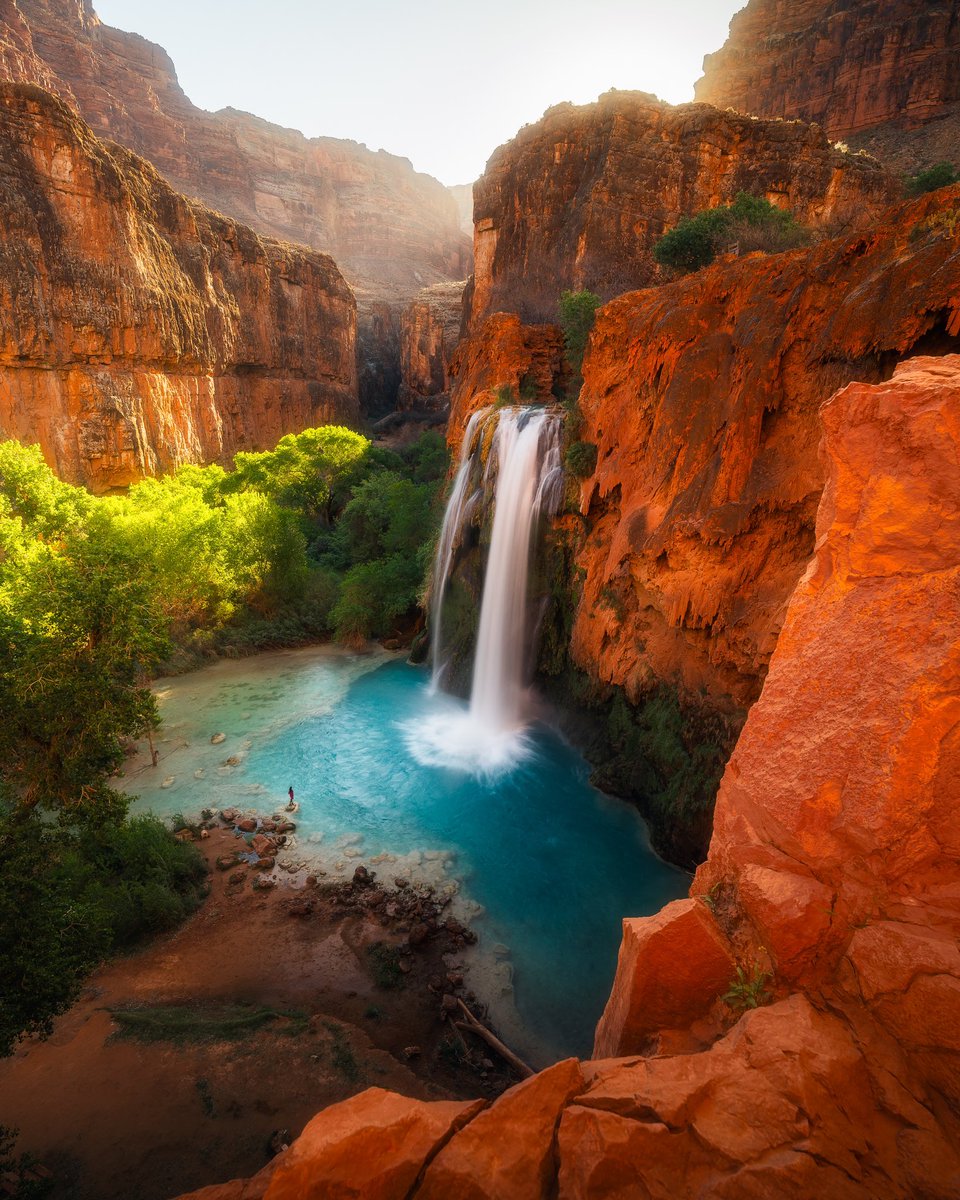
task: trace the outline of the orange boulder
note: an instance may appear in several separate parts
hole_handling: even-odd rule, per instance
[[[703,1015],[734,978],[735,962],[729,946],[707,905],[695,898],[671,902],[653,917],[623,920],[623,934],[616,975],[611,994],[597,1028],[593,1054],[598,1058],[634,1053],[641,1049],[646,1039],[662,1028],[685,1028]]]
[[[556,1064],[511,1089],[452,1138],[431,1163],[416,1194],[419,1200],[524,1200],[548,1194],[555,1171],[555,1132],[562,1109],[584,1086],[580,1064],[572,1058]]]
[[[452,1134],[482,1108],[485,1102],[425,1102],[411,1099],[377,1088],[370,1088],[351,1099],[329,1107],[316,1116],[278,1162],[265,1195],[266,1200],[405,1200],[425,1163]]]

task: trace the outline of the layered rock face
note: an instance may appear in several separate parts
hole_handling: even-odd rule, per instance
[[[848,385],[822,409],[827,486],[818,513],[816,554],[794,595],[762,698],[754,707],[723,782],[711,855],[693,887],[699,896],[634,925],[597,1041],[598,1061],[562,1062],[518,1085],[487,1107],[407,1101],[374,1088],[317,1116],[299,1141],[255,1178],[195,1192],[196,1200],[250,1200],[312,1195],[587,1200],[633,1197],[673,1200],[679,1193],[727,1200],[952,1198],[958,1193],[960,1118],[960,844],[956,836],[960,762],[960,357],[909,360],[885,383]],[[716,1002],[735,959],[758,988],[760,1006],[737,1018],[736,1003]]]
[[[960,345],[960,187],[890,211],[882,225],[868,233],[777,256],[758,255],[707,269],[668,286],[623,296],[599,311],[586,356],[580,406],[585,420],[581,437],[599,447],[596,472],[583,484],[581,506],[589,527],[576,559],[585,576],[572,636],[572,657],[594,677],[623,685],[631,696],[640,693],[652,678],[677,682],[689,693],[705,692],[720,706],[745,708],[756,699],[782,622],[784,606],[812,551],[816,508],[823,484],[818,408],[837,388],[854,379],[872,382],[886,378],[900,358],[928,347],[940,352]]]
[[[271,447],[284,433],[327,422],[354,424],[358,418],[355,339],[356,307],[350,290],[330,257],[258,237],[251,230],[175,193],[148,163],[118,146],[105,146],[61,100],[31,84],[0,85],[0,435],[38,443],[61,477],[103,491],[185,463],[227,459],[235,450]]]
[[[440,411],[448,402],[451,383],[451,362],[460,338],[462,318],[462,302],[465,282],[435,285],[421,291],[402,313],[400,331],[400,358],[401,380],[397,406],[402,409],[428,408]]]
[[[908,170],[956,156],[956,141],[960,126],[960,4],[957,0],[933,0],[919,5],[908,0],[868,0],[854,4],[845,0],[751,0],[732,20],[727,43],[704,61],[704,75],[694,88],[697,100],[771,118],[801,119],[822,125],[829,136],[863,146]]]
[[[475,289],[471,306],[474,325],[491,311],[516,311],[528,321],[555,320],[561,290],[588,288],[607,298],[659,279],[651,248],[682,217],[733,200],[741,189],[793,210],[799,221],[820,230],[862,226],[899,195],[899,183],[868,159],[835,151],[821,131],[796,123],[762,122],[700,104],[673,107],[643,93],[609,92],[589,106],[558,105],[495,152],[474,189]]]
[[[212,114],[194,106],[180,88],[172,62],[163,49],[140,37],[101,24],[88,0],[5,0],[0,8],[0,70],[10,79],[37,82],[67,99],[98,134],[127,146],[153,163],[176,188],[272,237],[305,244],[332,255],[356,291],[361,310],[361,388],[371,408],[394,399],[380,397],[381,387],[397,389],[396,336],[384,339],[377,304],[387,304],[395,327],[402,307],[422,286],[466,277],[471,253],[453,197],[438,181],[414,171],[408,160],[333,137],[310,139],[231,108]]]

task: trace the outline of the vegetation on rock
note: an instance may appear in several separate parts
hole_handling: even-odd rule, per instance
[[[560,324],[564,335],[564,342],[567,360],[575,375],[579,378],[590,332],[594,323],[596,312],[602,302],[599,296],[588,290],[564,291],[561,295],[559,303]]]
[[[660,265],[684,273],[695,271],[709,264],[726,248],[735,247],[739,254],[758,250],[773,253],[807,244],[811,237],[810,231],[798,224],[792,213],[760,197],[740,191],[732,204],[705,210],[690,218],[683,219],[654,246],[654,256]]]
[[[956,183],[960,181],[960,172],[950,163],[945,161],[938,163],[926,170],[915,175],[908,177],[905,184],[905,190],[908,197],[916,197]]]

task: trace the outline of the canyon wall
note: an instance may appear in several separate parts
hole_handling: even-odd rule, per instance
[[[475,282],[471,311],[473,324],[497,309],[517,312],[527,321],[555,320],[561,290],[588,288],[606,299],[663,278],[651,252],[656,242],[684,216],[733,200],[740,190],[760,195],[793,211],[799,221],[823,232],[866,225],[900,194],[899,182],[867,158],[835,151],[821,131],[799,123],[763,122],[701,104],[671,106],[643,93],[613,91],[586,106],[558,105],[495,152],[474,189],[474,242]]]
[[[779,256],[756,255],[697,273],[666,287],[624,296],[599,311],[586,358],[580,404],[584,419],[583,439],[598,446],[597,470],[582,488],[581,506],[589,528],[577,561],[586,573],[572,638],[573,657],[592,674],[639,693],[651,675],[745,708],[756,698],[778,634],[785,604],[812,550],[815,512],[823,481],[817,410],[845,382],[883,380],[899,358],[929,346],[941,350],[960,347],[960,187],[890,211],[871,231]]]
[[[679,1194],[719,1200],[904,1200],[953,1200],[960,1178],[960,845],[956,833],[960,793],[960,486],[960,355],[908,360],[885,383],[848,385],[821,409],[826,488],[818,511],[816,554],[793,596],[769,676],[724,776],[710,858],[696,878],[693,897],[644,920],[629,921],[611,1001],[598,1029],[594,1062],[561,1061],[488,1103],[417,1102],[373,1087],[316,1115],[296,1142],[253,1179],[202,1189],[192,1200],[272,1200],[317,1195],[518,1200],[610,1200],[614,1197],[672,1200]]]
[[[466,278],[470,268],[470,243],[462,231],[456,200],[437,180],[413,170],[409,160],[336,138],[312,138],[229,108],[212,114],[194,106],[180,88],[172,62],[162,48],[140,37],[101,24],[88,0],[2,0],[0,7],[0,72],[4,78],[36,82],[64,97],[100,136],[120,143],[152,162],[175,188],[269,236],[307,245],[332,255],[355,290],[360,310],[361,399],[372,409],[391,405],[400,377],[397,363],[399,310],[420,288],[435,283]],[[389,330],[383,331],[385,305]]]
[[[908,0],[801,0],[752,0],[733,17],[726,45],[704,59],[704,75],[694,88],[697,100],[768,118],[800,119],[820,124],[831,139],[842,139],[882,157],[884,161],[910,171],[944,160],[956,161],[960,115],[960,1],[934,0],[919,5]]]
[[[398,409],[430,409],[441,411],[448,403],[451,384],[451,361],[460,340],[464,283],[447,283],[423,289],[403,311],[400,326],[400,361],[401,383],[398,395]]]
[[[63,101],[31,84],[3,83],[0,94],[0,436],[38,443],[60,476],[102,492],[188,462],[227,461],[235,450],[269,448],[285,433],[327,422],[355,424],[358,420],[354,298],[333,261],[325,255],[259,237],[251,230],[177,194],[147,162],[118,146],[105,146]]]

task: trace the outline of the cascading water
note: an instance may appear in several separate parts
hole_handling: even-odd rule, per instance
[[[435,558],[431,584],[431,618],[432,674],[431,688],[434,692],[440,687],[446,664],[442,651],[442,606],[456,545],[465,521],[470,515],[479,491],[471,488],[474,440],[479,426],[489,413],[490,409],[482,409],[472,415],[467,425],[461,447],[460,458],[443,521]]]
[[[528,580],[532,536],[541,515],[553,515],[562,492],[558,418],[541,411],[507,410],[501,415],[494,442],[498,471],[493,529],[484,585],[470,702],[470,716],[478,725],[496,735],[522,727],[524,717],[526,644],[530,631],[528,613]]]
[[[480,449],[475,435],[487,418],[498,420],[481,486],[487,492],[493,488],[494,518],[484,583],[469,709],[452,708],[428,717],[408,730],[408,745],[419,762],[489,772],[504,770],[522,760],[530,750],[525,731],[527,700],[525,673],[528,640],[532,634],[528,587],[532,540],[541,519],[555,514],[564,489],[560,452],[560,418],[540,408],[502,409],[494,418],[485,412],[474,417],[468,427],[438,549],[433,581],[434,643],[434,681],[440,680],[444,664],[439,638],[439,613],[456,546],[475,503],[470,484],[479,466]]]

